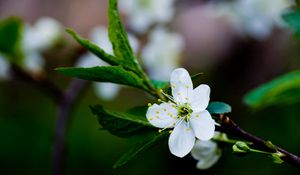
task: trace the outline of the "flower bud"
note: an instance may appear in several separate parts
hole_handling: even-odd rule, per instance
[[[274,163],[279,164],[283,163],[284,161],[280,158],[284,156],[284,154],[280,152],[276,152],[276,153],[271,154],[271,157]]]
[[[250,152],[250,148],[245,142],[239,141],[235,143],[232,148],[235,153],[246,153]]]

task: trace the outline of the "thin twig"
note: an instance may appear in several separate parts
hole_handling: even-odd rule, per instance
[[[239,127],[233,120],[228,117],[224,115],[221,115],[217,117],[220,121],[221,126],[217,128],[218,130],[228,134],[239,138],[250,142],[252,143],[251,146],[260,150],[272,152],[279,152],[283,154],[285,154],[280,158],[283,160],[299,169],[300,169],[300,157],[289,152],[279,147],[274,145],[270,146],[270,143],[262,139],[247,132]]]
[[[67,131],[67,127],[70,120],[70,114],[73,104],[78,101],[78,97],[82,91],[85,86],[86,82],[82,80],[76,79],[74,79],[70,84],[68,89],[66,91],[61,99],[60,104],[58,108],[57,118],[56,121],[55,132],[54,145],[52,157],[53,174],[56,175],[60,175],[64,174],[65,160],[66,155],[65,136]]]
[[[19,79],[28,83],[30,83],[35,86],[42,91],[49,95],[55,102],[59,102],[63,94],[61,90],[54,84],[46,78],[42,77],[36,77],[29,73],[25,71],[17,65],[15,64],[11,64],[12,71],[15,77]]]

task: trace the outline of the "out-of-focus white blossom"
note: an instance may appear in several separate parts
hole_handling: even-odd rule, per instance
[[[294,0],[234,0],[236,1],[207,4],[207,8],[213,8],[215,13],[212,14],[212,15],[219,18],[220,17],[227,19],[234,26],[238,33],[243,35],[250,36],[256,39],[261,40],[265,39],[270,36],[272,32],[274,27],[282,27],[283,25],[281,18],[281,16],[294,2]]]
[[[62,27],[60,23],[54,19],[49,17],[42,17],[33,25],[27,24],[24,31],[22,43],[22,47],[24,54],[24,63],[23,65],[25,70],[32,72],[38,72],[42,70],[44,65],[44,60],[42,56],[42,52],[47,49],[51,48],[61,36],[62,34]]]
[[[175,11],[175,9],[174,4],[175,0],[121,0],[123,1],[119,1],[120,5],[120,9],[128,16],[129,26],[130,24],[131,28],[137,32],[142,33],[146,32],[151,25],[157,23],[165,23],[170,21],[174,15]]]
[[[48,49],[53,46],[54,43],[61,37],[62,31],[62,27],[60,23],[54,19],[49,17],[43,17],[39,19],[38,19],[34,25],[27,24],[25,28],[23,42],[23,49],[27,52],[38,51],[42,51],[46,49]]]
[[[111,83],[94,83],[95,92],[97,96],[105,100],[110,100],[115,98],[118,94],[121,89],[121,87],[122,86]]]
[[[97,96],[105,100],[110,100],[115,98],[120,90],[121,89],[120,86],[112,83],[94,83],[94,89]],[[97,57],[90,53],[86,53],[80,57],[77,63],[77,66],[82,67],[86,67],[103,66],[107,66],[108,64]],[[110,46],[105,46],[108,47],[112,47]]]
[[[1,80],[9,78],[9,64],[7,60],[3,57],[0,55],[0,80]]]
[[[28,52],[27,54],[26,52],[25,58],[23,64],[23,68],[28,71],[31,72],[40,72],[42,71],[45,64],[45,61],[41,53],[39,52]]]
[[[160,80],[168,80],[171,73],[175,68],[179,67],[180,58],[184,48],[184,40],[182,36],[176,33],[168,31],[167,29],[161,27],[157,27],[150,35],[149,41],[142,51],[142,56],[143,62],[148,72],[151,79]]]
[[[41,18],[33,25],[26,24],[23,35],[22,42],[22,51],[24,55],[22,67],[27,71],[34,73],[42,71],[45,61],[43,58],[42,53],[44,50],[49,49],[54,46],[57,40],[61,37],[62,33],[62,27],[59,22],[56,21],[56,20],[49,17],[45,17]]]
[[[263,39],[267,38],[271,34],[274,27],[277,26],[281,26],[282,24],[281,16],[284,12],[293,2],[292,0],[237,0],[234,7],[237,14],[240,18],[241,25],[246,33],[253,37],[257,39]]]
[[[108,34],[107,28],[102,26],[98,26],[93,29],[90,35],[90,40],[101,48],[106,52],[110,54],[114,54],[113,53],[112,45],[109,39]],[[122,86],[111,83],[94,83],[94,86],[96,94],[99,98],[101,98],[105,100],[110,100],[116,97]],[[89,52],[81,56],[78,61],[76,65],[79,67],[85,67],[104,66],[108,66],[108,64],[93,54]],[[137,52],[139,45],[138,41],[134,36],[130,35],[128,35],[129,41],[132,47],[133,51]]]

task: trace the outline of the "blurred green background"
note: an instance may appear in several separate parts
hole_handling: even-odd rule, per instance
[[[213,43],[209,46],[209,52],[199,56],[195,50],[188,50],[182,64],[192,73],[205,72],[198,80],[195,84],[206,83],[212,88],[211,101],[223,101],[233,106],[233,111],[230,115],[242,128],[256,135],[266,139],[300,156],[300,114],[299,102],[293,104],[271,107],[257,111],[252,110],[243,105],[243,96],[251,89],[281,74],[300,68],[299,42],[294,39],[287,31],[275,30],[269,38],[263,41],[258,41],[250,39],[239,39],[233,36],[228,41],[215,39],[213,34],[208,39]],[[296,168],[286,164],[276,165],[265,155],[251,154],[245,157],[238,157],[233,155],[230,147],[226,147],[220,161],[210,170],[202,171],[195,169],[196,161],[190,156],[180,159],[171,155],[166,142],[139,155],[125,166],[114,170],[113,165],[124,152],[130,148],[129,141],[114,136],[100,129],[96,119],[89,110],[88,105],[100,104],[108,108],[123,111],[135,106],[146,104],[152,100],[149,96],[140,91],[125,87],[114,101],[103,101],[96,96],[91,86],[89,86],[73,109],[66,138],[67,147],[66,174],[74,175],[79,174],[128,174],[132,175],[143,174],[172,174],[180,172],[187,174],[215,174],[246,175],[250,174],[265,175],[295,174],[299,173]],[[51,155],[53,147],[53,139],[57,108],[54,102],[46,95],[30,84],[16,79],[0,82],[0,174],[26,174],[30,175],[41,174],[51,174]],[[41,16],[52,16],[58,19],[66,26],[71,27],[80,33],[87,34],[91,27],[106,22],[106,0],[91,0],[87,1],[73,0],[54,1],[28,0],[0,0],[0,18],[12,15],[19,15],[26,21],[33,22]],[[60,87],[64,88],[69,80],[53,71],[54,67],[70,65],[75,57],[71,48],[77,46],[69,41],[71,46],[60,48],[58,54],[51,51],[44,54],[47,59],[47,73]],[[225,45],[230,44],[226,51],[218,49],[214,50],[213,42],[221,42]],[[187,6],[179,7],[183,10],[194,1],[186,1]],[[179,26],[183,35],[187,32]],[[178,6],[186,3],[179,0]],[[187,41],[194,44],[201,41]],[[199,31],[198,35],[206,35]],[[65,60],[66,54],[70,59]],[[222,52],[217,55],[213,52]]]

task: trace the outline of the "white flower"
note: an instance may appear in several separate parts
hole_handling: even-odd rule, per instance
[[[169,76],[172,71],[179,66],[179,61],[184,48],[184,40],[182,36],[176,33],[171,32],[161,27],[157,27],[150,35],[149,41],[142,51],[142,56],[143,62],[146,68],[151,79],[166,81],[169,79]]]
[[[196,166],[199,169],[204,170],[202,169],[207,169],[211,167],[220,159],[221,155],[221,149],[219,149],[217,144],[214,142],[210,140],[206,141],[203,141],[197,140],[191,152],[192,157],[197,160],[198,160],[198,162]]]
[[[0,78],[1,80],[6,79],[9,77],[9,64],[7,60],[3,57],[0,55]]]
[[[183,157],[189,153],[192,149],[194,145],[195,141],[195,137],[201,140],[208,140],[212,138],[214,134],[215,128],[215,122],[209,113],[206,109],[208,105],[209,101],[210,90],[209,86],[203,84],[194,89],[189,73],[183,68],[178,68],[173,71],[171,75],[170,81],[172,89],[172,93],[173,97],[166,95],[172,101],[168,102],[164,102],[159,105],[155,104],[150,107],[147,112],[146,116],[149,122],[156,127],[166,129],[170,128],[174,128],[169,138],[168,142],[171,153],[179,157]]]
[[[121,0],[123,1],[119,1],[120,5],[120,10],[122,10],[128,16],[129,24],[133,30],[137,32],[142,33],[146,32],[151,25],[155,23],[165,23],[170,21],[174,15],[175,11],[175,9],[174,4],[175,0]]]
[[[114,54],[113,53],[112,45],[109,39],[108,34],[107,28],[102,26],[98,26],[93,29],[90,36],[92,42],[97,45],[101,48],[106,52],[110,54]],[[96,94],[99,98],[101,98],[105,100],[110,100],[116,97],[118,94],[122,86],[111,83],[94,83],[94,86]],[[76,65],[80,67],[87,67],[104,66],[108,66],[108,64],[93,54],[92,53],[88,53],[83,55],[79,58],[79,59]],[[137,52],[139,45],[139,44],[136,38],[131,35],[128,35],[129,41],[134,51]]]

